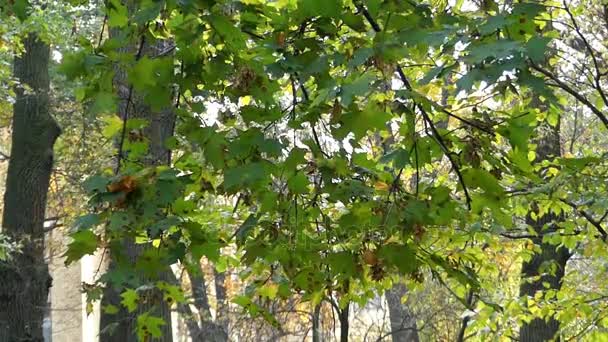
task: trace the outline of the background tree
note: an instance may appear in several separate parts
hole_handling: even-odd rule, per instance
[[[54,119],[49,115],[49,46],[34,33],[30,33],[23,41],[24,53],[16,56],[14,64],[15,76],[21,83],[15,90],[16,97],[13,114],[11,154],[9,164],[4,203],[2,232],[18,243],[23,247],[9,261],[2,263],[2,279],[0,301],[0,335],[2,341],[43,341],[42,332],[42,323],[46,308],[48,291],[52,283],[45,259],[44,229],[47,195],[53,163],[53,146],[61,131]]]

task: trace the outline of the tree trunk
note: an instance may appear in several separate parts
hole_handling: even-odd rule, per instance
[[[23,248],[9,261],[0,263],[0,342],[43,342],[43,320],[47,303],[48,291],[52,282],[44,256],[44,223],[47,195],[53,162],[53,146],[61,131],[54,119],[49,115],[49,46],[37,38],[36,34],[31,34],[23,40],[25,52],[14,60],[14,74],[22,84],[15,89],[16,101],[13,108],[12,137],[12,145],[4,198],[3,233],[15,241],[22,242]]]
[[[407,294],[407,287],[401,283],[397,283],[390,289],[385,292],[385,295],[389,310],[391,334],[393,342],[418,342],[419,338],[416,321],[415,317],[407,305],[401,302],[401,298]]]
[[[120,303],[123,286],[106,286],[102,300],[102,309],[100,324],[100,342],[127,341],[137,341],[136,329],[137,325],[137,317],[145,313],[164,319],[165,323],[161,328],[162,336],[154,341],[168,342],[172,341],[171,309],[158,289],[146,290],[146,297],[151,299],[139,304],[135,312],[129,313]],[[173,135],[176,116],[174,109],[169,107],[159,111],[154,111],[144,101],[143,94],[138,94],[127,82],[127,70],[117,69],[114,84],[119,96],[119,114],[123,120],[138,118],[148,120],[148,125],[143,131],[143,135],[148,144],[148,152],[143,161],[144,166],[170,165],[171,151],[165,147],[165,141]],[[138,45],[126,47],[123,52],[128,52],[137,55],[155,56],[166,49],[170,42],[164,41],[158,41],[153,44],[148,44],[142,39]],[[139,257],[150,245],[145,244],[137,244],[132,237],[123,242],[121,248],[130,264],[134,265]],[[138,275],[141,285],[160,280],[171,283],[175,278],[168,264],[166,269],[159,270],[158,276],[154,279],[150,279],[142,275]],[[120,266],[116,260],[116,256],[110,255],[110,262],[108,272],[116,271]],[[119,312],[115,314],[109,314],[103,310],[109,304],[119,307]],[[134,11],[134,3],[128,3],[129,10]],[[111,30],[110,36],[118,33]],[[119,156],[125,154],[119,150]],[[119,157],[118,163],[122,162]],[[117,170],[121,169],[118,164]]]
[[[561,288],[562,280],[567,262],[571,255],[569,249],[542,242],[542,235],[556,230],[556,223],[565,220],[563,216],[548,213],[536,221],[532,219],[530,213],[526,218],[526,223],[532,227],[539,236],[532,241],[540,247],[540,252],[534,255],[531,260],[523,263],[522,268],[522,281],[520,287],[520,297],[533,297],[537,291],[544,291],[550,289],[558,290]],[[554,339],[559,329],[559,322],[553,317],[546,319],[539,317],[534,319],[529,323],[525,323],[521,326],[519,341],[524,342],[548,341]],[[561,152],[559,133],[559,125],[552,128],[544,124],[541,128],[541,135],[536,152],[538,161],[558,157]],[[546,266],[552,263],[555,267],[555,273],[548,270]],[[543,283],[549,284],[549,288],[545,289]],[[546,224],[548,228],[543,229]]]

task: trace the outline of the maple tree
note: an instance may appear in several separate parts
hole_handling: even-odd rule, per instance
[[[172,304],[187,311],[189,298],[183,284],[160,277],[160,271],[177,264],[187,270],[193,284],[201,269],[200,260],[205,257],[219,273],[234,267],[248,287],[231,301],[248,313],[278,328],[279,322],[263,303],[294,298],[310,304],[318,317],[322,303],[329,303],[339,314],[342,341],[349,337],[349,310],[404,282],[412,289],[430,282],[441,285],[444,296],[451,296],[467,313],[457,323],[456,341],[468,337],[507,336],[534,341],[542,335],[571,337],[579,334],[577,324],[590,324],[582,333],[605,330],[603,292],[595,287],[602,278],[597,268],[588,275],[592,289],[585,295],[574,288],[578,278],[565,270],[577,263],[568,257],[581,255],[593,263],[601,263],[605,250],[604,154],[596,152],[605,145],[606,109],[603,37],[587,34],[598,28],[581,20],[586,6],[603,13],[607,6],[584,2],[528,1],[437,1],[357,0],[130,1],[105,1],[103,22],[96,39],[80,39],[78,47],[63,57],[59,72],[77,86],[76,99],[103,125],[102,136],[114,142],[116,163],[82,182],[89,200],[87,213],[75,219],[67,254],[67,264],[104,249],[117,265],[88,287],[90,303],[97,300],[105,286],[120,292],[121,301],[101,308],[110,316],[124,310],[139,313],[133,325],[140,340],[161,336],[168,322],[140,308]],[[151,114],[170,108],[176,116],[172,134],[153,141],[154,119],[147,115],[129,116],[142,108]],[[134,258],[123,253],[125,240],[148,246]],[[170,150],[169,163],[151,163],[146,160],[157,150]],[[28,1],[15,1],[11,8],[17,15],[28,12]],[[586,81],[569,76],[580,66]],[[581,137],[594,142],[594,148],[576,140]],[[151,287],[161,295],[148,299]],[[203,316],[213,328],[222,326]],[[544,333],[537,325],[552,325]],[[149,46],[164,47],[151,54]],[[88,3],[74,0],[72,6]],[[572,141],[563,140],[572,131]]]

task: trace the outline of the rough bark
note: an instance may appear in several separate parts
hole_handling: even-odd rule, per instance
[[[536,254],[528,261],[522,264],[522,281],[520,287],[520,297],[532,297],[539,291],[545,291],[544,283],[550,284],[548,289],[560,290],[567,262],[571,255],[569,249],[542,242],[542,235],[556,230],[556,224],[564,219],[564,217],[550,213],[537,220],[533,220],[530,214],[526,217],[526,223],[532,227],[539,236],[532,241],[540,248],[540,252]],[[539,317],[534,319],[529,323],[525,323],[521,326],[519,341],[524,342],[549,341],[554,339],[559,329],[559,322],[553,317],[547,318]],[[538,161],[560,156],[561,150],[558,127],[552,127],[544,126],[540,128],[540,137],[536,153]],[[555,269],[552,273],[546,266],[553,265]]]
[[[49,46],[37,38],[36,34],[31,34],[23,40],[25,52],[14,59],[14,74],[21,84],[15,89],[16,95],[13,111],[11,155],[8,170],[4,200],[3,224],[2,232],[23,245],[22,250],[14,255],[13,259],[0,264],[0,342],[43,342],[42,324],[47,303],[48,291],[52,282],[44,256],[44,223],[47,195],[53,162],[53,146],[61,131],[57,124],[49,113]]]
[[[393,342],[415,342],[419,341],[419,338],[416,319],[412,312],[406,304],[401,302],[401,298],[407,294],[407,287],[403,284],[397,283],[390,289],[386,291],[385,295],[389,310],[391,333],[391,335]]]

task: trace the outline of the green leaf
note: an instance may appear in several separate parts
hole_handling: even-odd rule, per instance
[[[381,157],[379,161],[383,163],[392,162],[395,169],[401,169],[408,165],[410,161],[410,157],[408,151],[402,148],[398,148]]]
[[[370,48],[359,48],[361,49],[357,49],[353,55],[352,59],[349,61],[348,65],[350,68],[354,68],[359,66],[365,63],[368,59],[374,55],[374,50]]]
[[[361,139],[366,135],[367,131],[380,130],[385,130],[391,119],[391,115],[385,111],[376,103],[371,103],[361,111],[355,110],[347,114],[343,114],[341,119],[342,125],[336,132],[336,136],[342,139],[352,132],[357,140]]]
[[[419,262],[417,261],[416,256],[414,252],[411,247],[405,245],[391,244],[386,244],[380,248],[378,253],[379,257],[387,263],[394,266],[398,269],[401,274],[409,274],[417,270],[419,266]]]
[[[248,217],[238,229],[237,232],[236,237],[236,241],[238,245],[242,245],[244,243],[251,232],[256,226],[258,222],[259,218],[258,216],[254,214],[250,214]]]
[[[73,226],[74,230],[84,230],[89,229],[97,225],[101,222],[99,215],[94,213],[90,213],[92,214],[87,214],[79,217],[75,220]]]
[[[116,314],[119,312],[119,308],[114,305],[110,304],[104,306],[103,310],[105,311],[103,312],[111,315]]]
[[[107,185],[110,183],[110,179],[106,177],[95,175],[86,179],[83,183],[83,187],[85,191],[89,193],[98,192],[105,192],[106,190]]]
[[[368,72],[361,75],[352,81],[348,83],[346,83],[342,86],[340,94],[343,106],[347,107],[351,104],[354,97],[358,96],[362,96],[370,90],[370,84],[372,84],[376,77],[371,73]]]
[[[163,267],[164,264],[166,264],[167,260],[166,256],[167,250],[162,248],[147,248],[137,259],[134,266],[138,270],[146,275],[150,276],[157,275],[159,269]],[[147,242],[147,240],[143,242]]]
[[[269,121],[274,121],[281,118],[282,114],[280,110],[276,107],[268,108],[263,108],[251,105],[247,105],[240,108],[240,113],[245,123],[249,124],[252,122],[261,123]]]
[[[214,15],[207,17],[209,22],[213,28],[221,37],[224,42],[232,49],[237,51],[246,48],[246,41],[244,36],[242,32],[238,29],[234,23],[230,21],[227,17],[219,15]]]
[[[157,338],[162,336],[162,332],[161,327],[167,324],[162,318],[150,315],[149,313],[142,313],[137,318],[137,334],[141,342],[142,341],[147,341],[149,338],[149,336],[155,337]]]
[[[258,162],[240,166],[226,170],[224,176],[224,186],[226,190],[230,192],[246,187],[250,187],[260,183],[268,177],[269,175],[264,164]]]
[[[194,257],[199,259],[203,256],[207,257],[210,261],[215,262],[219,261],[220,256],[220,252],[221,244],[215,241],[210,241],[203,243],[198,243],[190,247],[192,253]]]
[[[337,17],[341,15],[343,5],[341,0],[298,0],[298,8],[302,10],[303,14],[310,17],[320,16],[333,17]]]
[[[139,294],[133,289],[128,289],[119,295],[123,298],[120,302],[126,309],[127,307],[127,311],[131,312],[135,311],[136,308],[137,310],[137,304],[139,300]]]
[[[126,6],[122,4],[120,0],[111,0],[107,6],[108,10],[108,16],[107,21],[108,27],[112,28],[117,27],[123,27],[127,25],[129,20],[128,15],[128,11]]]
[[[507,121],[508,127],[502,126],[496,131],[502,135],[507,137],[511,145],[518,148],[522,151],[528,151],[529,136],[533,133],[536,122],[536,116],[533,112],[520,114],[514,113],[515,117]]]
[[[535,36],[529,40],[526,44],[527,54],[534,62],[539,63],[543,62],[545,59],[545,51],[546,53],[548,43],[552,40],[550,39],[552,38]]]
[[[353,13],[347,12],[341,17],[345,24],[347,25],[354,30],[358,32],[365,32],[367,29],[364,20],[361,15],[358,15]]]
[[[266,298],[272,300],[276,298],[279,288],[278,284],[270,283],[264,285],[257,290],[258,295],[264,298]]]
[[[116,97],[112,93],[104,92],[98,92],[94,97],[93,103],[89,109],[89,112],[94,115],[103,114],[112,114],[113,117],[117,108],[116,101]]]
[[[308,189],[309,181],[307,177],[304,173],[300,171],[295,175],[288,180],[287,184],[290,191],[295,194],[301,194],[308,193]]]
[[[163,292],[163,298],[170,306],[174,303],[184,303],[186,300],[183,291],[179,285],[173,285],[163,281],[159,281],[161,282],[157,282],[157,288]]]
[[[204,151],[204,155],[206,159],[214,168],[219,169],[223,169],[225,165],[225,159],[224,152],[225,146],[224,142],[222,138],[218,136],[218,137],[210,139],[205,145]]]
[[[502,29],[503,27],[507,25],[507,20],[505,16],[503,15],[495,15],[497,16],[492,16],[487,19],[486,23],[485,23],[479,27],[479,32],[483,35],[487,35],[497,31],[498,29]]]
[[[287,158],[284,163],[285,169],[288,171],[295,171],[298,166],[303,164],[306,162],[305,158],[306,150],[301,148],[296,147],[291,150],[288,157]]]
[[[350,252],[339,252],[335,253],[332,253],[327,256],[328,262],[331,267],[332,271],[337,273],[344,279],[349,279],[356,275],[356,268],[355,259],[354,255]]]
[[[240,306],[245,307],[249,306],[252,303],[251,298],[242,295],[240,296],[236,296],[236,297],[232,299],[232,302]]]
[[[144,55],[130,70],[129,75],[129,80],[133,85],[136,90],[140,91],[144,91],[151,87],[155,87],[157,83],[156,74],[161,67],[160,63],[158,59],[152,59]]]
[[[446,68],[443,66],[439,66],[431,69],[419,82],[420,85],[425,85],[427,84],[443,73]]]
[[[463,172],[465,183],[471,186],[475,186],[483,189],[487,194],[495,196],[499,196],[504,193],[504,189],[500,185],[495,177],[487,171],[483,169],[469,169]]]
[[[80,260],[83,256],[88,255],[94,254],[97,249],[98,245],[98,237],[90,230],[80,230],[71,234],[70,236],[72,240],[68,245],[67,251],[65,252],[64,256],[66,259],[64,264],[68,265],[75,261]]]
[[[117,135],[122,132],[123,126],[123,120],[114,114],[110,116],[105,116],[101,119],[106,124],[102,131],[102,135],[107,138],[111,138]]]
[[[498,59],[503,59],[511,56],[516,53],[524,51],[524,49],[520,43],[516,41],[503,40],[499,40],[491,43],[482,43],[471,46],[468,50],[467,60],[473,63],[479,63],[490,57]]]
[[[29,15],[28,11],[31,6],[29,2],[29,0],[15,0],[13,4],[13,11],[17,17],[20,21],[25,21]]]

